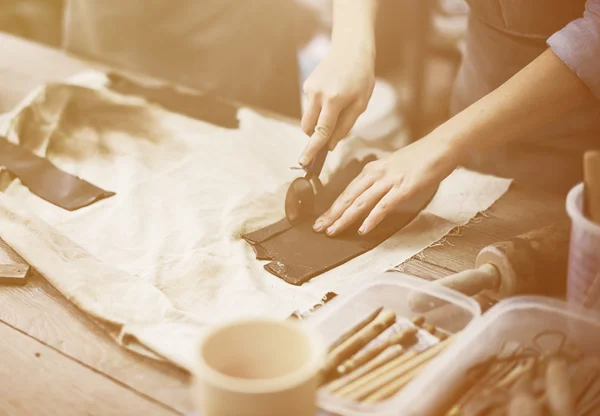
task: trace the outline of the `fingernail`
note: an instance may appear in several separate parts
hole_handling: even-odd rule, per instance
[[[323,225],[322,221],[318,221],[313,225],[313,229],[316,231],[321,231],[321,230],[323,226]]]
[[[358,234],[362,235],[366,233],[367,229],[366,228],[363,224],[359,229],[358,232]]]
[[[328,231],[326,231],[328,235],[332,235],[335,231],[335,227],[334,226],[330,226],[327,230]]]
[[[308,165],[309,161],[307,157],[304,156],[300,158],[299,163],[302,167],[306,167],[304,166]]]

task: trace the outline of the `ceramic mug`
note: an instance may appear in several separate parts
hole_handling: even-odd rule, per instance
[[[314,416],[316,412],[316,395],[319,373],[323,363],[325,352],[320,339],[296,322],[254,319],[228,323],[209,330],[200,344],[194,374],[192,397],[197,411],[203,416]]]

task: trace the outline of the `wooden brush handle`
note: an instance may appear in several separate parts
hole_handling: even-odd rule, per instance
[[[323,374],[330,374],[334,372],[339,365],[356,353],[389,327],[395,323],[396,317],[395,313],[390,310],[383,310],[376,318],[329,353],[326,360],[323,370]]]
[[[584,187],[585,213],[591,220],[600,225],[600,151],[587,151],[584,156]]]

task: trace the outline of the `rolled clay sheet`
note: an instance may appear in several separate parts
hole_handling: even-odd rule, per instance
[[[315,233],[312,226],[317,217],[326,211],[347,186],[362,170],[367,163],[376,159],[373,155],[360,160],[354,159],[334,173],[322,192],[317,195],[315,214],[302,223],[292,227],[285,218],[273,224],[242,236],[246,241],[253,246],[258,260],[271,260],[264,266],[267,271],[293,285],[302,285],[311,279],[348,261],[374,248],[411,222],[422,209],[426,207],[435,191],[429,190],[388,216],[369,234],[362,236],[357,232],[364,217],[360,219],[338,236],[330,237],[323,233]]]
[[[0,136],[0,166],[3,166],[14,175],[19,178],[22,184],[39,197],[59,207],[72,211],[88,206],[98,201],[115,195],[115,193],[103,190],[82,179],[62,171],[45,158],[40,157],[17,145],[11,143],[5,138]]]

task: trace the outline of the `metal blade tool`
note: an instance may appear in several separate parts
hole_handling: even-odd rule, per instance
[[[323,186],[319,178],[327,156],[328,148],[323,148],[317,155],[311,164],[305,168],[305,175],[293,181],[287,191],[285,201],[285,212],[288,222],[293,226],[297,225],[314,215],[316,196],[322,191]]]

